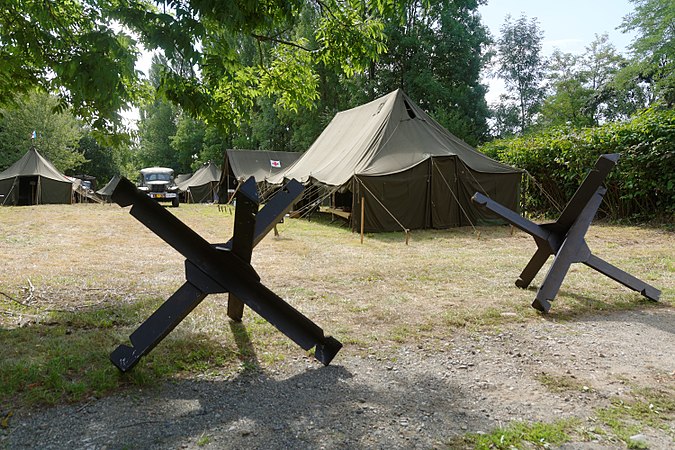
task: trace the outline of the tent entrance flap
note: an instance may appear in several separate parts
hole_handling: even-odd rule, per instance
[[[402,172],[380,176],[356,176],[352,189],[354,193],[354,211],[360,211],[361,198],[365,198],[364,225],[364,232],[393,231],[402,231],[402,225],[406,230],[429,228],[428,199],[429,195],[428,182],[428,164],[419,164]],[[360,229],[361,218],[356,215],[352,215],[353,223],[353,229]]]
[[[38,176],[23,176],[19,177],[18,184],[18,206],[28,206],[37,204]]]
[[[431,199],[431,226],[438,229],[442,228],[457,227],[462,225],[460,206],[458,202],[458,197],[457,157],[441,157],[431,159],[431,175],[430,179]]]

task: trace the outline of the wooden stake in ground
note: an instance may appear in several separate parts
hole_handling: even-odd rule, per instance
[[[365,197],[361,197],[361,217],[360,230],[360,234],[361,244],[363,244],[364,238],[364,228],[365,208]]]

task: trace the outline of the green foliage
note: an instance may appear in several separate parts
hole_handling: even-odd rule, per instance
[[[13,102],[13,106],[0,110],[0,170],[3,170],[19,159],[33,144],[41,154],[52,162],[56,168],[63,172],[68,171],[75,171],[85,163],[85,157],[78,147],[78,143],[83,133],[80,125],[70,110],[55,111],[58,105],[58,101],[55,97],[42,93],[33,92],[29,94],[20,96]],[[36,134],[36,140],[31,138],[34,130]]]
[[[154,22],[149,25],[146,18],[134,20],[134,26],[162,37],[151,42],[163,50],[171,63],[177,60],[177,56],[198,66],[202,76],[185,76],[172,69],[162,74],[161,88],[168,98],[177,103],[188,113],[230,131],[248,119],[257,98],[264,96],[273,98],[277,107],[293,111],[312,106],[317,97],[317,66],[331,64],[349,77],[385,50],[381,24],[374,14],[380,7],[370,2],[342,2],[333,0],[317,3],[295,0],[294,1],[252,2],[248,1],[224,2],[208,1],[193,5],[192,14],[177,12],[171,15],[153,15]],[[201,48],[180,39],[184,25],[198,35]],[[315,27],[302,30],[298,28],[310,8],[315,12]],[[182,49],[179,55],[166,52],[171,44]],[[194,25],[195,17],[199,17],[199,26]]]
[[[169,138],[171,147],[174,151],[175,155],[176,164],[171,166],[179,173],[186,173],[193,172],[201,163],[197,161],[206,161],[200,159],[200,155],[203,151],[206,126],[202,121],[196,120],[182,112],[178,117],[175,134]]]
[[[176,157],[175,153],[171,147],[171,137],[176,134],[176,119],[177,113],[173,105],[167,101],[161,98],[157,98],[156,100],[141,109],[141,120],[139,124],[139,129],[140,147],[138,153],[138,162],[141,167],[158,166],[174,168],[176,171]]]
[[[131,157],[128,145],[116,145],[106,146],[102,145],[97,141],[95,132],[86,132],[79,142],[79,151],[87,161],[78,168],[77,173],[94,176],[97,180],[97,187],[101,188],[115,175],[121,174],[128,175],[124,170],[124,166]]]
[[[94,0],[88,1],[71,0],[55,2],[37,2],[29,0],[3,1],[0,11],[0,105],[10,103],[16,93],[26,93],[38,87],[47,92],[58,92],[60,101],[59,106],[63,110],[69,105],[73,107],[75,113],[89,121],[97,128],[112,130],[121,124],[120,110],[128,108],[144,89],[134,65],[138,53],[133,39],[127,34],[106,24],[110,23],[109,9],[115,2]]]
[[[207,127],[205,131],[203,147],[197,162],[202,162],[213,161],[222,164],[226,149],[230,147],[229,142],[220,130],[213,127]]]
[[[388,51],[368,69],[368,78],[363,80],[363,89],[369,93],[367,101],[398,88],[403,88],[408,95],[452,133],[472,144],[482,140],[487,133],[486,119],[488,111],[484,96],[487,89],[480,82],[480,73],[487,61],[485,49],[489,41],[487,29],[483,25],[477,12],[478,2],[474,0],[448,1],[422,1],[411,0],[398,3],[397,13],[385,19]]]
[[[158,52],[169,62],[157,85],[168,98],[190,114],[226,129],[236,126],[258,96],[272,94],[280,107],[295,110],[316,100],[316,68],[320,65],[332,64],[350,77],[386,50],[379,14],[391,8],[388,2],[379,1],[237,0],[231,1],[203,0],[198,2],[107,0],[73,0],[43,3],[26,0],[5,1],[0,12],[0,103],[5,103],[15,91],[24,92],[37,87],[50,92],[58,92],[62,108],[71,104],[77,114],[99,129],[114,131],[122,124],[119,112],[150,93],[134,68],[138,53],[133,34],[149,50]],[[310,36],[293,35],[303,10],[315,10],[317,19]],[[242,47],[256,46],[259,58],[252,60]]]
[[[544,101],[540,116],[537,121],[539,125],[548,126],[570,125],[575,127],[594,126],[605,122],[625,119],[644,107],[641,87],[616,77],[621,69],[627,65],[627,60],[617,52],[614,46],[608,41],[608,34],[599,36],[586,48],[586,52],[579,56],[555,51],[549,61],[547,76],[552,92]]]
[[[635,11],[624,18],[622,25],[623,31],[638,31],[638,36],[633,42],[631,47],[635,59],[630,70],[639,74],[639,78],[649,83],[656,99],[671,107],[675,104],[675,26],[675,3],[670,0],[631,0],[635,5]]]
[[[628,122],[619,122],[593,128],[554,128],[521,137],[492,141],[479,149],[488,155],[513,166],[525,169],[538,182],[526,181],[524,194],[525,210],[531,213],[556,215],[556,210],[547,195],[561,208],[569,200],[600,154],[619,152],[622,156],[617,167],[607,179],[608,190],[600,212],[613,219],[631,218],[646,219],[658,217],[668,220],[675,212],[675,110],[648,109]]]
[[[524,14],[514,21],[508,15],[500,30],[501,35],[497,42],[498,53],[497,58],[499,65],[498,72],[505,81],[508,94],[503,100],[512,102],[519,108],[519,130],[522,134],[533,124],[535,116],[539,109],[545,93],[542,83],[544,75],[544,60],[541,54],[543,35],[536,18],[529,20]]]

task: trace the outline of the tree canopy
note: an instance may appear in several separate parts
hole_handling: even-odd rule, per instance
[[[356,1],[324,0],[236,0],[225,2],[214,0],[75,0],[36,2],[28,0],[3,0],[0,11],[0,103],[6,103],[13,98],[13,93],[38,87],[58,94],[62,107],[71,106],[76,113],[99,128],[113,129],[121,123],[120,111],[131,106],[144,92],[144,84],[135,68],[139,43],[149,50],[160,50],[171,64],[161,75],[160,88],[167,97],[192,114],[227,127],[237,123],[255,98],[263,95],[274,96],[278,106],[293,109],[310,104],[317,97],[315,61],[339,67],[346,75],[360,70],[385,49],[382,23],[376,17],[377,13],[392,9],[395,2],[380,0]],[[294,26],[307,8],[315,11],[318,21],[311,40],[293,34]],[[256,61],[242,61],[240,49],[246,45],[255,45],[260,50]]]
[[[15,99],[14,105],[0,110],[0,172],[19,159],[31,146],[35,146],[46,158],[52,161],[56,168],[63,172],[70,169],[75,169],[85,162],[85,158],[79,150],[79,141],[83,134],[81,126],[68,109],[54,113],[54,109],[58,102],[56,98],[47,94],[31,92]]]
[[[450,131],[474,145],[487,135],[486,118],[488,114],[485,98],[486,88],[480,81],[480,75],[489,58],[486,50],[490,40],[488,31],[481,21],[477,10],[480,2],[473,0],[442,1],[436,0],[409,0],[399,2],[399,11],[396,16],[387,18],[385,23],[388,51],[384,54],[366,70],[365,90],[373,94],[382,95],[400,87]]]
[[[675,104],[675,3],[670,0],[630,0],[635,6],[635,10],[624,18],[622,25],[623,31],[636,31],[639,36],[632,42],[631,49],[636,62],[632,72],[638,76],[641,80],[650,84],[656,101],[658,100],[671,107]]]
[[[525,132],[534,122],[535,116],[539,109],[544,96],[544,89],[542,83],[544,76],[545,61],[541,53],[543,33],[536,18],[529,19],[523,14],[515,20],[507,16],[500,30],[502,34],[497,41],[498,53],[497,58],[499,66],[498,73],[506,82],[507,94],[502,100],[514,102],[518,116],[518,128],[521,133]]]

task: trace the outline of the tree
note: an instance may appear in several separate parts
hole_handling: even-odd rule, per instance
[[[370,60],[385,50],[381,24],[374,14],[387,8],[388,2],[372,1],[337,1],[275,0],[259,1],[241,0],[229,2],[208,0],[191,3],[189,7],[155,13],[137,10],[134,2],[119,10],[125,24],[138,32],[145,47],[161,49],[170,62],[179,59],[186,62],[188,67],[197,67],[199,76],[182,74],[170,69],[162,73],[161,89],[167,97],[191,115],[230,130],[244,120],[259,96],[273,97],[278,108],[296,110],[302,106],[310,106],[317,97],[316,64],[327,63],[339,68],[348,75],[362,69]],[[294,33],[302,12],[308,8],[315,9],[318,19],[310,39]],[[241,50],[252,45],[256,48],[258,58],[252,60],[249,53]]]
[[[79,141],[78,150],[86,159],[86,162],[78,168],[77,174],[84,174],[92,176],[96,178],[100,188],[115,175],[122,174],[123,168],[119,163],[126,157],[125,153],[129,153],[127,147],[112,147],[101,145],[92,132],[87,131]],[[76,174],[73,170],[71,175]]]
[[[586,52],[581,60],[581,75],[586,81],[587,87],[594,93],[586,107],[595,125],[610,121],[627,118],[638,110],[630,99],[635,97],[636,91],[640,91],[639,86],[617,82],[617,74],[629,64],[625,57],[618,53],[614,45],[609,42],[607,33],[596,37],[594,41],[586,48]]]
[[[170,146],[174,151],[176,158],[176,164],[172,167],[180,173],[188,173],[199,167],[202,162],[207,162],[200,158],[203,150],[207,124],[199,120],[194,119],[183,112],[178,117],[175,134],[169,137]]]
[[[58,98],[42,93],[32,92],[18,97],[12,102],[13,106],[0,110],[0,170],[3,170],[20,158],[33,145],[61,171],[77,170],[85,162],[85,158],[78,148],[78,143],[83,133],[79,123],[68,109],[55,112],[58,102]],[[32,139],[33,131],[36,137]]]
[[[555,50],[548,63],[547,77],[551,94],[545,98],[541,108],[541,115],[538,122],[546,126],[569,125],[579,127],[593,125],[593,113],[588,107],[593,101],[594,90],[587,86],[587,79],[580,67],[582,58],[569,53],[565,53]]]
[[[635,11],[624,18],[621,27],[622,31],[636,31],[638,35],[631,45],[633,62],[626,70],[625,78],[636,78],[648,84],[653,93],[653,101],[660,101],[671,108],[675,103],[675,25],[675,3],[671,0],[630,0],[635,6]]]
[[[226,149],[231,147],[230,143],[226,137],[216,127],[206,127],[203,146],[198,160],[201,162],[212,161],[222,165],[226,154]]]
[[[0,11],[0,106],[11,103],[15,93],[27,93],[38,87],[47,92],[58,94],[60,111],[70,106],[74,114],[83,117],[98,128],[113,130],[121,123],[120,110],[127,108],[137,99],[142,91],[142,83],[134,67],[138,52],[134,39],[114,25],[103,25],[111,22],[110,10],[117,2],[98,0],[82,1],[78,0],[39,2],[27,0],[2,0]]]
[[[360,70],[385,50],[381,24],[375,14],[387,12],[393,2],[377,0],[351,1],[329,0],[236,0],[225,2],[214,0],[179,2],[172,0],[73,0],[62,2],[34,2],[26,0],[5,0],[0,11],[0,102],[5,103],[14,90],[26,91],[38,87],[51,92],[58,92],[62,105],[72,105],[76,113],[101,128],[112,130],[121,122],[119,111],[132,105],[145,91],[134,65],[138,55],[137,44],[132,35],[149,50],[158,50],[172,63],[161,75],[161,90],[190,114],[230,128],[258,96],[276,95],[280,107],[293,109],[301,105],[310,105],[316,98],[316,76],[314,66],[318,61],[334,64],[348,75]],[[301,10],[307,7],[315,8],[319,18],[311,42],[290,34]],[[242,38],[250,39],[259,47],[265,49],[264,56],[253,64],[239,58],[238,45]]]
[[[180,161],[180,157],[172,146],[172,140],[176,133],[180,111],[160,93],[156,91],[154,98],[141,106],[138,135],[139,139],[139,144],[137,152],[137,163],[142,167],[159,166],[172,168],[178,171],[190,171],[191,161]],[[166,58],[160,55],[154,55],[150,69],[149,78],[149,83],[157,89],[161,82],[161,73],[166,69],[168,62]],[[174,70],[180,71],[185,66],[178,61],[174,66]]]
[[[520,114],[519,109],[514,103],[510,102],[508,97],[504,95],[500,95],[500,101],[492,109],[492,116],[491,131],[493,135],[503,138],[513,136],[517,134],[520,128]]]
[[[171,145],[171,139],[176,133],[177,126],[176,123],[177,113],[174,106],[165,100],[158,98],[152,103],[141,108],[141,118],[139,124],[139,137],[140,143],[138,151],[138,162],[143,167],[157,166],[166,167],[177,169],[178,165],[177,155]]]
[[[477,11],[479,0],[444,1],[436,0],[407,0],[398,3],[398,14],[386,20],[385,33],[387,37],[388,52],[368,69],[368,76],[364,84],[370,95],[368,100],[397,88],[403,88],[408,95],[450,131],[471,144],[475,144],[487,134],[486,118],[488,113],[485,97],[486,87],[480,83],[480,72],[487,61],[485,49],[489,41],[488,32],[481,22]]]
[[[584,54],[578,56],[556,50],[548,62],[547,71],[550,93],[544,101],[538,123],[544,125],[596,126],[608,122],[626,119],[646,106],[642,88],[637,84],[620,76],[628,62],[609,41],[607,33],[599,36],[587,47]]]
[[[509,100],[517,104],[519,111],[519,132],[524,133],[534,122],[535,116],[539,109],[545,93],[542,83],[544,72],[544,60],[541,53],[543,33],[540,29],[536,17],[530,20],[523,14],[514,22],[509,15],[500,29],[501,35],[497,42],[497,61],[499,65],[497,72],[505,81]]]

